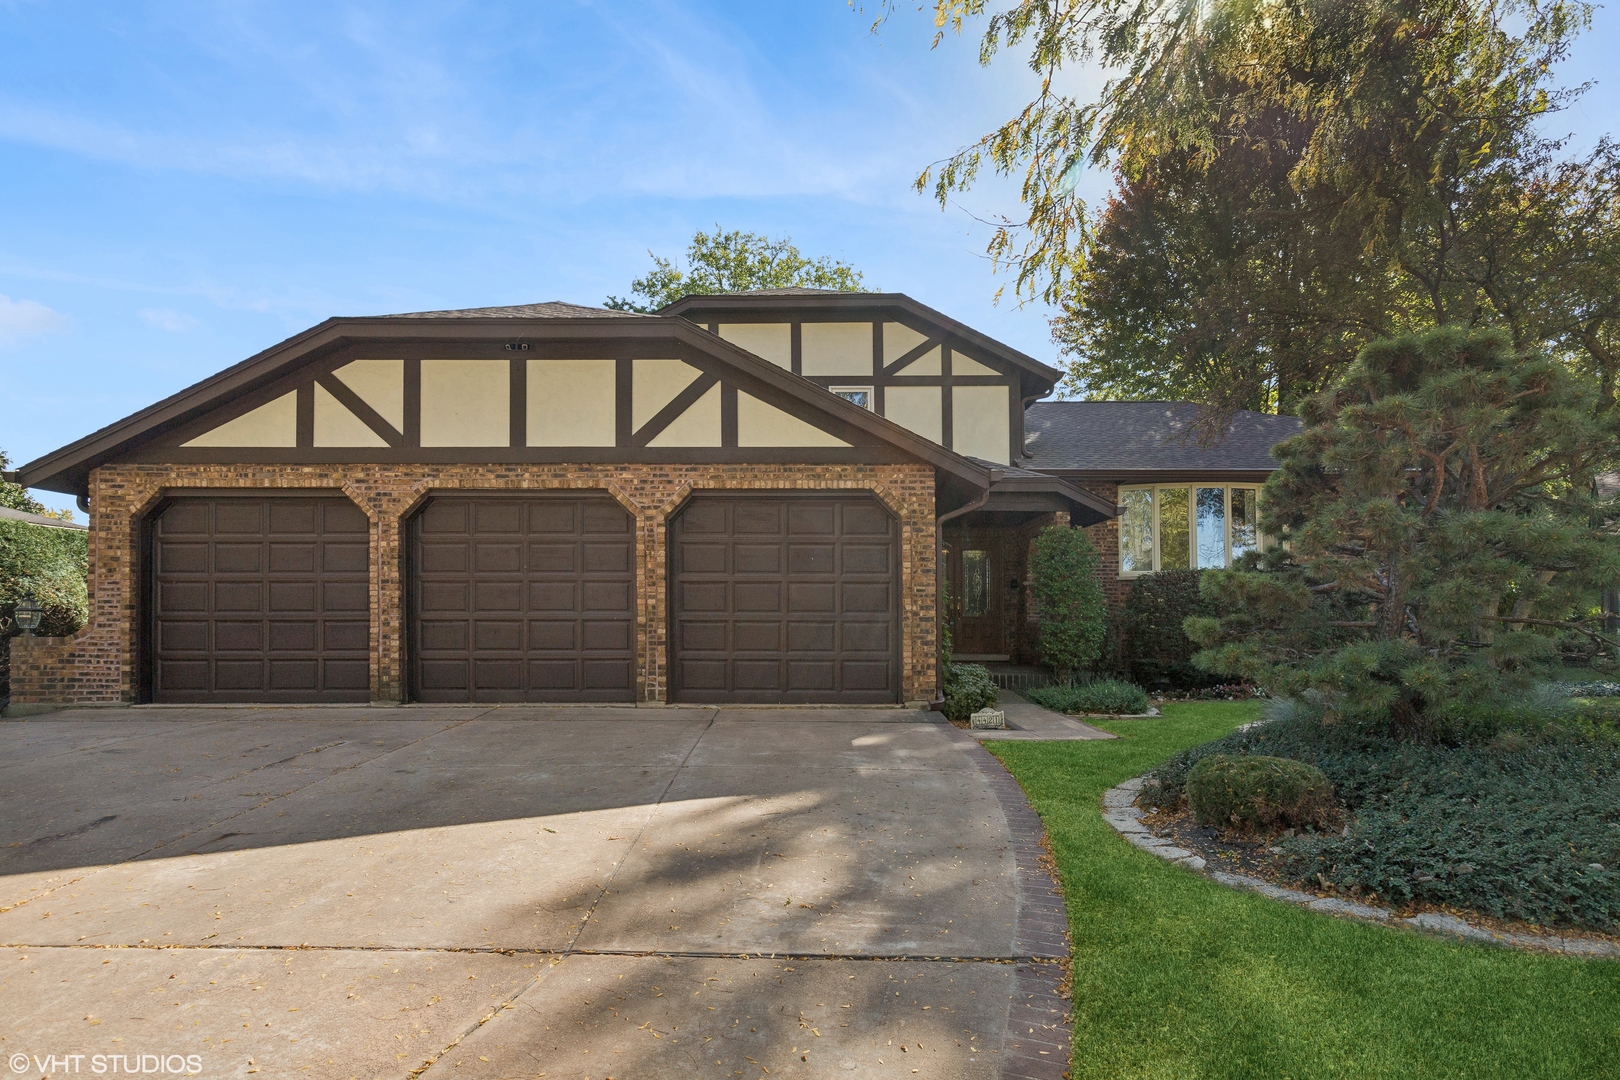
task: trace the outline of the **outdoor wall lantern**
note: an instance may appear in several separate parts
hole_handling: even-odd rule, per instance
[[[28,592],[15,608],[15,619],[24,636],[31,637],[41,624],[43,608],[34,598],[32,593]]]

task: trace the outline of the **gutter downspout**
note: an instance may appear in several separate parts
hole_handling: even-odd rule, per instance
[[[993,486],[1005,475],[1002,470],[990,469],[989,481],[981,497],[970,503],[936,517],[936,605],[937,619],[941,621],[949,617],[945,609],[944,594],[947,571],[944,565],[944,551],[943,524],[983,507],[989,500]],[[943,702],[943,677],[941,673],[940,685],[936,687],[936,702]]]

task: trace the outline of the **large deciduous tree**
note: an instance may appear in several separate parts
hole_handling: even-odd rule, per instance
[[[605,306],[614,310],[653,312],[687,295],[799,287],[846,291],[863,291],[863,275],[849,264],[824,256],[813,260],[803,255],[787,235],[773,240],[760,233],[722,230],[717,224],[713,233],[696,232],[686,254],[686,269],[679,268],[671,260],[649,253],[655,265],[648,274],[631,282],[631,297],[608,296]]]
[[[1229,615],[1187,619],[1187,634],[1206,647],[1195,660],[1208,670],[1240,673],[1286,696],[1319,697],[1334,716],[1416,737],[1432,737],[1465,717],[1467,710],[1523,692],[1557,658],[1558,635],[1586,635],[1613,651],[1592,612],[1600,587],[1620,578],[1620,537],[1603,525],[1606,508],[1593,502],[1594,479],[1620,453],[1620,428],[1613,411],[1595,410],[1591,382],[1544,355],[1517,351],[1506,331],[1445,328],[1369,344],[1329,390],[1304,404],[1305,430],[1277,447],[1280,467],[1262,490],[1262,528],[1281,540],[1256,565],[1204,572],[1203,592]]]
[[[1054,336],[1071,357],[1071,389],[1098,396],[1192,398],[1217,408],[1292,408],[1326,386],[1369,341],[1450,323],[1502,327],[1515,343],[1598,375],[1606,404],[1620,375],[1620,151],[1608,139],[1578,158],[1544,133],[1579,89],[1559,89],[1554,69],[1589,18],[1585,4],[1557,0],[1023,0],[995,10],[988,0],[937,0],[941,28],[989,13],[979,52],[985,64],[1008,50],[1023,51],[1042,82],[1032,101],[1002,126],[918,178],[943,201],[974,184],[984,168],[1021,177],[1024,214],[1000,223],[990,253],[1016,273],[1016,290],[1061,306]],[[1072,194],[1077,173],[1086,166],[1112,169],[1117,188],[1105,205],[1093,210]],[[1111,76],[1095,99],[1067,94],[1065,70],[1083,61],[1099,62]]]

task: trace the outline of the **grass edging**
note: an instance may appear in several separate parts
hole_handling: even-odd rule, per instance
[[[1256,702],[1171,702],[1160,720],[1098,723],[1118,738],[1092,741],[996,741],[985,746],[1009,768],[1040,816],[1061,872],[1072,941],[1073,1078],[1197,1076],[1201,1080],[1328,1077],[1581,1078],[1611,1074],[1620,1054],[1620,966],[1548,953],[1492,948],[1414,933],[1396,934],[1352,919],[1334,919],[1224,886],[1143,855],[1102,820],[1101,794],[1155,766],[1179,750],[1216,739],[1258,715]]]

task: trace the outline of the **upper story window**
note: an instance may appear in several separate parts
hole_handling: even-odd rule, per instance
[[[831,392],[850,401],[859,407],[870,410],[873,408],[872,395],[872,386],[834,386],[830,388]]]
[[[1226,567],[1242,555],[1261,546],[1258,518],[1258,486],[1244,486],[1187,484],[1120,488],[1119,499],[1122,510],[1119,520],[1120,572],[1122,576],[1174,569]]]

